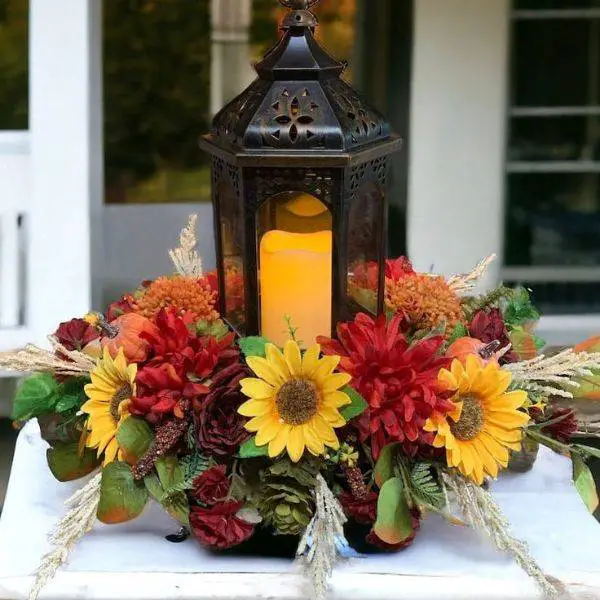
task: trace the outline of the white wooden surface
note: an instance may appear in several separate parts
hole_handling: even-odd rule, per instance
[[[151,505],[140,518],[122,526],[97,526],[75,549],[67,566],[43,592],[41,600],[68,600],[87,597],[97,600],[137,599],[150,600],[180,599],[199,600],[301,599],[308,597],[297,569],[290,561],[249,557],[245,558],[207,553],[193,539],[176,545],[164,541],[164,535],[173,532],[177,526],[157,505]],[[459,599],[539,598],[537,588],[509,558],[499,553],[470,529],[450,525],[432,514],[425,521],[414,545],[404,552],[357,559],[339,566],[333,578],[332,600]],[[600,527],[585,509],[570,482],[570,461],[543,450],[533,472],[525,475],[507,475],[493,485],[495,496],[521,537],[528,542],[544,570],[566,582],[574,598],[600,598]],[[8,493],[0,525],[0,600],[25,599],[32,580],[31,575],[49,547],[45,536],[62,513],[61,504],[79,484],[59,484],[53,480],[45,464],[44,447],[35,424],[29,424],[19,437]]]

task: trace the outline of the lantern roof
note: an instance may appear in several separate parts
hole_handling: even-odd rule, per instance
[[[251,85],[217,114],[213,121],[211,134],[205,137],[203,146],[210,146],[239,155],[268,155],[285,153],[290,159],[296,156],[341,154],[346,155],[382,144],[387,147],[379,152],[394,151],[399,145],[398,137],[392,135],[389,125],[380,113],[366,104],[359,94],[341,77],[346,65],[330,56],[314,38],[318,20],[309,9],[318,0],[279,0],[281,4],[291,9],[282,23],[283,36],[255,67],[258,77]]]

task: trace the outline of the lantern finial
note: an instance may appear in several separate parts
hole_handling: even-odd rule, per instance
[[[308,10],[320,0],[279,0],[280,4],[281,4],[285,7],[289,8],[293,10]]]

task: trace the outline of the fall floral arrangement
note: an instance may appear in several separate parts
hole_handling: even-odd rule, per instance
[[[101,313],[91,313],[61,324],[50,338],[51,351],[32,346],[0,356],[0,367],[35,373],[23,381],[15,400],[13,418],[20,423],[36,418],[48,446],[47,459],[52,474],[61,482],[87,477],[84,487],[69,501],[70,510],[52,536],[55,549],[42,560],[32,592],[33,598],[66,558],[69,549],[97,520],[115,525],[138,517],[150,500],[158,502],[182,527],[167,539],[179,541],[191,534],[203,546],[218,551],[250,543],[254,535],[297,536],[299,556],[314,586],[314,598],[323,598],[331,571],[338,557],[360,557],[357,551],[399,551],[413,542],[427,513],[438,512],[455,524],[478,527],[534,577],[548,596],[559,594],[556,581],[546,577],[522,543],[511,536],[487,483],[510,465],[519,469],[540,443],[573,458],[575,483],[591,510],[598,506],[598,497],[585,459],[600,452],[575,441],[581,426],[572,409],[555,407],[553,398],[594,397],[600,360],[596,340],[545,357],[534,329],[539,316],[526,291],[499,287],[484,295],[473,295],[472,288],[487,266],[486,260],[470,274],[448,278],[416,272],[406,258],[388,261],[386,271],[386,314],[377,318],[363,313],[338,327],[335,339],[324,336],[301,344],[290,320],[288,341],[281,348],[260,337],[237,338],[217,314],[215,276],[204,273],[195,249],[194,218],[181,236],[181,246],[170,253],[177,273],[148,282]],[[358,294],[370,292],[370,264],[357,266],[353,285]]]

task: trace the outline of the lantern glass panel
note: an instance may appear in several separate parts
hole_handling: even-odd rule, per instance
[[[368,183],[362,186],[352,201],[348,217],[348,292],[352,301],[358,310],[366,310],[373,314],[377,314],[378,304],[379,268],[379,262],[381,237],[383,197],[378,187],[372,183]]]
[[[244,231],[242,213],[238,197],[232,186],[228,183],[221,183],[217,190],[220,213],[221,243],[224,278],[224,288],[223,292],[225,299],[225,316],[229,323],[242,334],[245,328],[245,304],[243,247]]]
[[[295,337],[305,346],[312,345],[317,335],[329,335],[331,331],[332,315],[332,215],[326,205],[312,195],[301,192],[285,192],[272,197],[262,204],[257,213],[258,282],[260,299],[260,312],[261,334],[280,346],[290,337],[289,326],[296,328]]]

